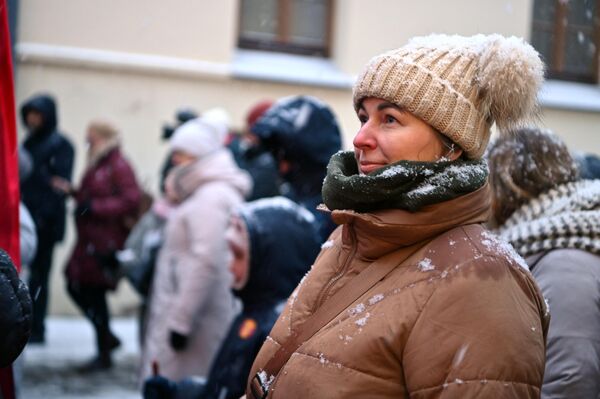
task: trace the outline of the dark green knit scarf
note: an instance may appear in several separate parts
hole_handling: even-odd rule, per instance
[[[353,151],[337,152],[332,156],[327,168],[327,175],[323,183],[322,194],[325,205],[331,210],[343,209],[364,212],[386,209],[402,209],[414,212],[427,205],[444,202],[477,190],[485,184],[488,174],[487,163],[483,160],[463,160],[432,162],[400,161],[365,175],[360,175]]]

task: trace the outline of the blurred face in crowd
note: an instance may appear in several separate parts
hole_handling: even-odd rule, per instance
[[[226,237],[230,251],[232,256],[230,266],[230,272],[232,273],[233,279],[232,288],[239,290],[245,286],[248,280],[250,264],[250,246],[248,232],[245,223],[241,217],[237,216],[233,216],[230,221],[230,223],[226,233]]]
[[[173,164],[173,165],[177,166],[186,165],[192,163],[198,159],[194,156],[181,150],[174,150],[171,155],[171,160]]]
[[[173,171],[169,173],[165,179],[164,187],[165,189],[165,198],[172,204],[178,204],[180,201],[179,197],[175,188],[175,176]]]
[[[88,128],[86,135],[86,141],[89,146],[90,149],[92,150],[96,148],[102,143],[105,141],[103,137],[94,129],[92,128]]]
[[[34,131],[42,127],[43,123],[43,116],[40,112],[33,110],[31,110],[27,113],[26,118],[26,124],[29,130]]]
[[[358,165],[360,174],[367,174],[388,165],[402,160],[413,161],[436,161],[445,156],[452,161],[462,155],[462,150],[456,148],[450,152],[438,132],[424,121],[396,105],[381,99],[371,97],[364,99],[357,114],[362,126],[353,141],[355,155]]]

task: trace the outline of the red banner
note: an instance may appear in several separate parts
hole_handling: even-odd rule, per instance
[[[17,152],[17,144],[14,89],[10,38],[8,22],[7,0],[0,0],[0,219],[1,223],[0,230],[0,247],[7,251],[17,267],[20,268],[19,223],[19,186]],[[11,367],[0,370],[0,385],[4,399],[14,399],[14,386]]]

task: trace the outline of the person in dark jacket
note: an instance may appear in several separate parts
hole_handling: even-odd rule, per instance
[[[22,146],[30,153],[33,160],[32,172],[28,178],[21,182],[21,199],[31,214],[36,225],[38,240],[38,250],[31,265],[31,272],[28,284],[33,301],[33,324],[30,342],[35,343],[44,342],[44,324],[49,294],[48,278],[50,273],[55,244],[63,239],[65,228],[65,218],[66,214],[64,193],[52,187],[51,183],[52,177],[59,177],[71,181],[74,158],[74,150],[72,144],[58,129],[58,122],[55,99],[48,95],[38,95],[27,100],[21,107],[21,118],[28,131],[28,135]]]
[[[88,319],[92,322],[96,335],[98,356],[82,367],[82,371],[90,371],[111,368],[111,351],[121,344],[110,330],[109,321],[109,312],[106,300],[106,291],[115,289],[118,279],[118,263],[116,259],[116,252],[122,249],[129,232],[126,221],[127,216],[137,210],[141,199],[141,191],[138,186],[132,168],[121,153],[118,132],[110,123],[98,120],[90,123],[87,133],[87,139],[89,146],[87,167],[78,189],[73,189],[69,183],[63,179],[54,179],[53,184],[59,189],[74,196],[76,202],[75,219],[77,230],[77,241],[66,268],[69,294]]]
[[[256,122],[250,130],[258,136],[262,144],[272,152],[276,159],[281,177],[286,184],[282,185],[281,191],[283,195],[302,205],[314,215],[318,222],[321,242],[324,242],[336,226],[332,221],[329,214],[317,211],[316,207],[322,203],[321,190],[323,180],[326,175],[326,168],[330,157],[341,149],[341,135],[335,116],[329,107],[315,97],[301,95],[283,98],[279,100],[271,107]]]
[[[246,126],[244,132],[241,134],[233,136],[227,145],[232,152],[239,167],[247,171],[253,179],[253,188],[251,193],[247,200],[252,201],[262,198],[273,197],[279,195],[279,189],[280,181],[277,163],[269,150],[264,147],[257,136],[250,131],[256,122],[274,103],[269,100],[264,100],[257,103],[251,107],[246,116]]]
[[[234,292],[243,302],[243,310],[234,320],[213,364],[205,385],[188,378],[177,384],[159,376],[149,379],[145,386],[145,398],[153,398],[236,399],[243,395],[247,376],[253,361],[260,347],[265,340],[289,296],[310,267],[320,249],[317,227],[313,214],[285,197],[272,197],[243,204],[237,216],[233,217],[227,235],[232,257],[231,269],[234,276]]]
[[[23,349],[31,333],[32,315],[32,305],[30,296],[26,286],[19,278],[15,267],[9,256],[4,250],[0,249],[0,368],[9,366],[16,359]]]

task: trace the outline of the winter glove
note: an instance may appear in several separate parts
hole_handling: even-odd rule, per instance
[[[173,349],[174,350],[178,352],[183,351],[186,347],[188,343],[188,336],[179,333],[171,330],[170,335],[170,344]]]
[[[174,399],[177,391],[177,385],[173,382],[162,376],[158,375],[149,378],[145,380],[143,388],[143,399]]]
[[[85,215],[89,215],[88,216],[92,213],[91,202],[90,200],[85,200],[78,204],[75,210],[75,215],[76,217]]]

